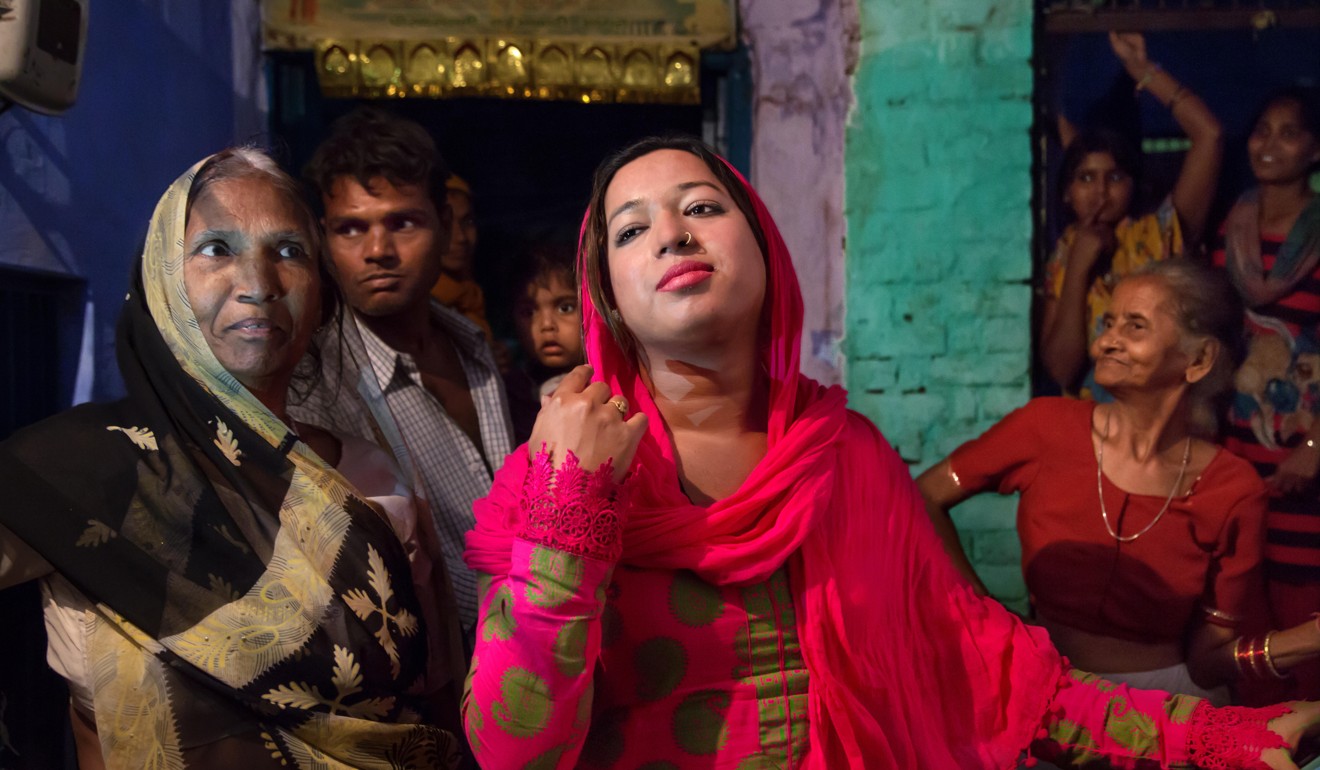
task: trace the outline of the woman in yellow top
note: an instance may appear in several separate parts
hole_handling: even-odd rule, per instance
[[[1067,143],[1060,176],[1064,203],[1074,219],[1062,235],[1047,266],[1045,302],[1040,333],[1040,353],[1046,372],[1066,391],[1094,395],[1087,353],[1117,280],[1145,263],[1183,254],[1184,243],[1196,243],[1202,234],[1212,203],[1222,157],[1221,125],[1203,101],[1147,57],[1144,37],[1137,33],[1110,33],[1109,40],[1115,54],[1140,91],[1148,92],[1166,106],[1191,143],[1173,190],[1155,212],[1136,218],[1130,213],[1140,155],[1114,134],[1103,131],[1086,132]]]

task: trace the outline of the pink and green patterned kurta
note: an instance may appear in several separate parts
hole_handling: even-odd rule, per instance
[[[484,768],[625,768],[632,770],[795,768],[808,766],[808,673],[800,649],[788,569],[784,566],[762,582],[740,587],[716,587],[686,570],[644,569],[618,564],[623,504],[602,473],[586,474],[574,466],[560,472],[554,485],[548,460],[542,454],[530,467],[521,508],[525,515],[523,530],[513,541],[509,573],[480,578],[481,619],[464,702],[465,723],[475,756]],[[1249,760],[1260,745],[1278,745],[1263,727],[1267,719],[1286,710],[1215,709],[1199,699],[1127,688],[1063,667],[1030,751],[1041,756],[1115,767],[1264,767]]]
[[[468,711],[469,737],[484,767],[573,766],[556,762],[581,750],[580,765],[599,768],[688,767],[699,759],[705,768],[798,767],[807,748],[807,672],[799,652],[792,604],[784,569],[765,582],[739,589],[713,587],[688,571],[636,570],[522,541],[515,544],[513,572],[506,578],[484,581],[478,655],[472,667]]]

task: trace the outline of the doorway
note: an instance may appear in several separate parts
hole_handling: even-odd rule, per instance
[[[504,280],[530,246],[548,240],[575,244],[596,166],[606,155],[644,137],[657,134],[682,133],[703,137],[745,174],[750,164],[751,132],[750,66],[745,48],[727,52],[706,52],[701,57],[701,104],[690,105],[564,102],[472,97],[448,99],[415,98],[371,101],[427,128],[453,171],[467,182],[473,191],[479,237],[474,272],[487,297],[487,316],[498,338],[512,343],[512,289]],[[320,92],[310,52],[273,52],[268,55],[272,139],[295,174],[303,167],[333,121],[367,100],[326,98]]]

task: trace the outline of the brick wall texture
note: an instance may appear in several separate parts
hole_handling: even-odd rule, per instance
[[[1029,0],[857,0],[862,32],[859,64],[854,79],[855,104],[845,139],[846,307],[844,355],[852,406],[875,421],[916,473],[944,457],[960,443],[980,433],[1029,397],[1031,244],[1030,165],[1032,7]],[[1025,603],[1014,522],[1015,499],[983,495],[953,511],[963,542],[980,575],[998,598],[1020,609]]]

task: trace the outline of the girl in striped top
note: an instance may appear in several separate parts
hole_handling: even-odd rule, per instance
[[[1257,186],[1243,194],[1228,215],[1215,240],[1213,258],[1216,266],[1225,268],[1246,304],[1246,359],[1235,375],[1235,395],[1229,410],[1226,446],[1252,462],[1270,489],[1265,560],[1274,625],[1284,627],[1307,621],[1320,605],[1320,422],[1315,416],[1320,412],[1320,203],[1310,185],[1310,178],[1320,165],[1320,99],[1314,89],[1291,88],[1268,99],[1246,144]],[[1294,668],[1301,694],[1320,695],[1320,664]]]

